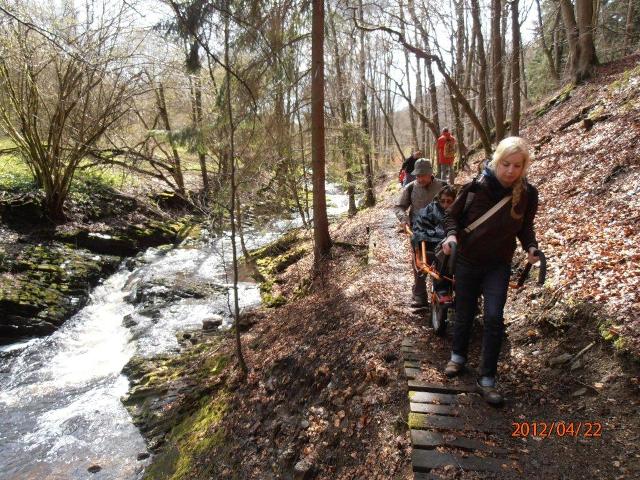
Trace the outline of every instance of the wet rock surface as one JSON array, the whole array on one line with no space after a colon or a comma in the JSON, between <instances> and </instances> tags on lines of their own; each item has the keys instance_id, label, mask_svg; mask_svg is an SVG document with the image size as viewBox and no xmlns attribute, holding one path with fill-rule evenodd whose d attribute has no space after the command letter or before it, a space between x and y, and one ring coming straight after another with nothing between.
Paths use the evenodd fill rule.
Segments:
<instances>
[{"instance_id":1,"label":"wet rock surface","mask_svg":"<svg viewBox=\"0 0 640 480\"><path fill-rule=\"evenodd\" d=\"M46 335L58 328L67 318L75 313L85 305L89 297L90 288L105 276L115 271L121 259L113 256L97 255L85 250L74 249L55 243L28 246L21 251L17 257L11 261L6 271L0 274L0 340L1 344L18 337Z\"/></svg>"},{"instance_id":2,"label":"wet rock surface","mask_svg":"<svg viewBox=\"0 0 640 480\"><path fill-rule=\"evenodd\" d=\"M3 241L0 241L0 344L10 342L18 338L47 335L54 331L87 303L91 289L103 278L115 272L124 257L133 255L147 248L167 244L166 251L173 248L173 244L200 232L193 217L186 217L177 221L163 222L152 219L122 228L94 225L92 232L87 228L67 228L33 230L25 236L3 226ZM201 298L197 291L184 291L177 289L174 296ZM161 289L150 288L141 291L142 298L161 294ZM145 262L142 258L130 260L127 265L133 268Z\"/></svg>"},{"instance_id":3,"label":"wet rock surface","mask_svg":"<svg viewBox=\"0 0 640 480\"><path fill-rule=\"evenodd\" d=\"M167 435L176 426L188 420L199 408L202 401L212 395L224 384L224 370L229 361L228 355L219 353L220 336L198 332L178 333L178 340L182 347L182 353L178 356L157 356L153 358L133 357L125 366L122 372L129 378L131 386L127 395L122 398L123 403L131 415L135 424L147 440L149 450L156 454L165 443Z\"/></svg>"}]
</instances>

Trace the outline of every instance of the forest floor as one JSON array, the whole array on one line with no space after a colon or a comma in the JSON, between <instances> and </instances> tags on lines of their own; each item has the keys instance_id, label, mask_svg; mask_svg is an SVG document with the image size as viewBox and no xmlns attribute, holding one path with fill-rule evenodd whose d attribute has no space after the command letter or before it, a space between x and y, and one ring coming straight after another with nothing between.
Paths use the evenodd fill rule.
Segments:
<instances>
[{"instance_id":1,"label":"forest floor","mask_svg":"<svg viewBox=\"0 0 640 480\"><path fill-rule=\"evenodd\" d=\"M300 296L300 285L307 285L307 294L276 309L263 309L251 314L256 324L243 336L244 354L251 370L246 382L230 377L229 408L214 430L227 433L225 442L198 455L190 474L207 474L217 478L317 478L321 479L374 478L412 478L408 425L408 399L400 348L403 337L410 337L424 347L426 373L419 379L434 383L449 384L442 371L450 352L451 337L437 337L429 327L425 312L409 309L411 277L408 242L397 230L390 209L397 194L386 191L377 207L332 226L332 237L337 244L321 275L309 285L310 255L290 267L278 278L280 293L286 297ZM637 361L619 352L598 334L597 317L566 314L567 329L546 328L537 316L545 311L535 301L543 296L545 287L530 286L510 296L506 321L508 328L499 371L500 384L507 404L497 412L504 424L504 436L496 440L520 466L505 471L501 478L576 478L577 471L595 478L635 478L640 469L638 380L640 373ZM592 422L601 424L601 437L510 437L513 422L550 422ZM593 341L594 345L582 356L582 362L572 369L569 364L550 366L550 361L566 351L574 354ZM486 478L479 474L446 467L433 472L444 478ZM477 368L482 327L475 328L469 366ZM226 347L228 356L234 355L231 342ZM471 384L474 380L469 376L462 379Z\"/></svg>"},{"instance_id":2,"label":"forest floor","mask_svg":"<svg viewBox=\"0 0 640 480\"><path fill-rule=\"evenodd\" d=\"M507 327L498 374L506 405L491 412L503 420L504 434L497 440L517 466L501 473L500 478L636 478L640 472L640 379L638 315L640 170L640 80L639 55L600 68L596 78L584 86L566 89L525 116L523 132L536 151L529 179L539 188L541 201L536 223L540 244L548 259L548 277L544 287L530 281L524 290L510 292L504 319ZM312 254L278 269L270 285L272 297L281 297L285 304L244 313L243 321L252 325L241 337L250 374L242 381L235 360L199 382L199 393L174 391L162 411L182 412L188 420L175 427L147 472L147 478L225 478L412 479L410 438L407 424L409 405L401 351L402 338L409 337L424 349L422 381L448 384L442 370L449 356L452 334L438 338L429 327L425 311L409 309L411 280L408 240L397 231L391 208L399 190L390 177L379 179L378 205L330 226L334 247L321 272L312 277ZM514 423L557 422L598 423L597 435L512 436ZM211 357L232 359L235 354L233 339L226 335L214 340L203 340L197 362L192 356L182 376L212 362ZM479 474L449 466L433 472L444 478L484 478ZM477 367L482 326L475 325L469 367ZM458 178L460 184L475 175L482 159L475 158ZM303 249L312 251L311 238L301 239ZM469 374L460 381L473 383Z\"/></svg>"}]
</instances>

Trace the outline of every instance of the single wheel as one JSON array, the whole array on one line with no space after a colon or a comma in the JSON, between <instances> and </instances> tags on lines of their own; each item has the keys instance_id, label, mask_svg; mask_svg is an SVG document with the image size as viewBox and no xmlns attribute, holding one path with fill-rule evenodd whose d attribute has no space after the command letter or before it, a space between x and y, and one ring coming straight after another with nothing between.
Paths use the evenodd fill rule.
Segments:
<instances>
[{"instance_id":1,"label":"single wheel","mask_svg":"<svg viewBox=\"0 0 640 480\"><path fill-rule=\"evenodd\" d=\"M441 336L445 335L447 317L449 309L445 307L438 302L432 300L431 311L431 318L432 326L436 335Z\"/></svg>"}]
</instances>

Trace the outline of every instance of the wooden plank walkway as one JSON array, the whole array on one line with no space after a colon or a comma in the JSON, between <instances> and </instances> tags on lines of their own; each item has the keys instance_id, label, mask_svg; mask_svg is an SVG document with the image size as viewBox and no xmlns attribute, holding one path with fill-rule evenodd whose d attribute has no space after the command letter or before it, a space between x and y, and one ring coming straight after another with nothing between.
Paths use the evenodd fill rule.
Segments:
<instances>
[{"instance_id":1,"label":"wooden plank walkway","mask_svg":"<svg viewBox=\"0 0 640 480\"><path fill-rule=\"evenodd\" d=\"M464 471L485 472L491 476L516 475L518 466L515 461L508 457L508 450L500 446L510 433L510 424L479 397L474 386L462 385L432 384L418 380L425 357L423 353L428 346L422 346L412 339L404 339L401 348L407 382L410 411L408 422L411 434L412 448L412 464L415 480L435 479L440 478L433 470L450 465Z\"/></svg>"}]
</instances>

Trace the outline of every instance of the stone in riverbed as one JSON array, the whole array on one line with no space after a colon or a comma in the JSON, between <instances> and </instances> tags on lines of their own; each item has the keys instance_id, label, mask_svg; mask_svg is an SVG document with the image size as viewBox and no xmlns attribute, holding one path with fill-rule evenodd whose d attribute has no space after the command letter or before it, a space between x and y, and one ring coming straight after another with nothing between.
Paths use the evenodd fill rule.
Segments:
<instances>
[{"instance_id":1,"label":"stone in riverbed","mask_svg":"<svg viewBox=\"0 0 640 480\"><path fill-rule=\"evenodd\" d=\"M91 473L96 473L102 470L102 467L98 465L92 465L86 470Z\"/></svg>"},{"instance_id":2,"label":"stone in riverbed","mask_svg":"<svg viewBox=\"0 0 640 480\"><path fill-rule=\"evenodd\" d=\"M222 317L218 315L216 315L209 318L203 320L203 330L208 331L217 329L222 325L223 321Z\"/></svg>"},{"instance_id":3,"label":"stone in riverbed","mask_svg":"<svg viewBox=\"0 0 640 480\"><path fill-rule=\"evenodd\" d=\"M140 461L147 459L150 455L148 452L140 452L137 456L137 460Z\"/></svg>"}]
</instances>

